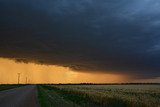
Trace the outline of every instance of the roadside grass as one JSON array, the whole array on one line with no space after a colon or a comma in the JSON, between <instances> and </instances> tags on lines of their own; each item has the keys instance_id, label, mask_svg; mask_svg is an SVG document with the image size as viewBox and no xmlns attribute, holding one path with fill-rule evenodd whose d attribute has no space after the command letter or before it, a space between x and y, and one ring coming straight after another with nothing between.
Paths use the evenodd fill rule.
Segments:
<instances>
[{"instance_id":1,"label":"roadside grass","mask_svg":"<svg viewBox=\"0 0 160 107\"><path fill-rule=\"evenodd\" d=\"M38 85L38 96L39 102L41 106L42 107L79 107L78 105L73 103L74 102L68 101L67 101L60 95L54 90L53 91L52 87L47 87L43 85Z\"/></svg>"},{"instance_id":2,"label":"roadside grass","mask_svg":"<svg viewBox=\"0 0 160 107\"><path fill-rule=\"evenodd\" d=\"M21 86L25 86L24 85L18 84L4 84L0 85L0 91L1 91L9 89L16 88Z\"/></svg>"},{"instance_id":3,"label":"roadside grass","mask_svg":"<svg viewBox=\"0 0 160 107\"><path fill-rule=\"evenodd\" d=\"M65 90L61 90L55 87L51 87L51 86L44 85L43 87L48 90L51 90L52 93L55 92L62 98L65 100L67 101L65 102L70 102L71 104L71 106L69 107L77 107L77 106L81 107L86 106L84 107L89 106L95 107L93 106L99 106L97 104L89 99L82 97L75 93L69 93L67 89L67 91Z\"/></svg>"},{"instance_id":4,"label":"roadside grass","mask_svg":"<svg viewBox=\"0 0 160 107\"><path fill-rule=\"evenodd\" d=\"M41 106L42 107L49 107L49 103L50 103L47 98L47 95L45 91L42 87L38 85L37 87L38 89L38 99Z\"/></svg>"}]
</instances>

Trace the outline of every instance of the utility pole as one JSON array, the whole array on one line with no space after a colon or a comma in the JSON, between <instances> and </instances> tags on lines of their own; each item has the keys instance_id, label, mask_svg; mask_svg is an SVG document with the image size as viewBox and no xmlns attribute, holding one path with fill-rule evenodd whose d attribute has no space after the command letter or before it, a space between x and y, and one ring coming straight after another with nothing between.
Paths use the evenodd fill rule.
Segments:
<instances>
[{"instance_id":1,"label":"utility pole","mask_svg":"<svg viewBox=\"0 0 160 107\"><path fill-rule=\"evenodd\" d=\"M20 73L18 73L18 85L20 82Z\"/></svg>"}]
</instances>

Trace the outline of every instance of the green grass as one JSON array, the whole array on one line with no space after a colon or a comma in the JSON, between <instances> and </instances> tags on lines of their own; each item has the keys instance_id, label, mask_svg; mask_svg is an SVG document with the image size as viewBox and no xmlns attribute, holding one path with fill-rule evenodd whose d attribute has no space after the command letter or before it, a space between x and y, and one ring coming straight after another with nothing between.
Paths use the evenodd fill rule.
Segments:
<instances>
[{"instance_id":1,"label":"green grass","mask_svg":"<svg viewBox=\"0 0 160 107\"><path fill-rule=\"evenodd\" d=\"M2 84L4 85L0 85L0 91L1 91L9 89L16 88L21 86L25 86L24 85L12 84Z\"/></svg>"},{"instance_id":2,"label":"green grass","mask_svg":"<svg viewBox=\"0 0 160 107\"><path fill-rule=\"evenodd\" d=\"M41 106L42 107L65 107L63 106L68 107L78 107L78 105L73 103L74 102L67 101L52 88L53 87L49 87L42 85L38 85L38 96L39 102Z\"/></svg>"},{"instance_id":3,"label":"green grass","mask_svg":"<svg viewBox=\"0 0 160 107\"><path fill-rule=\"evenodd\" d=\"M94 103L94 105L98 105L97 104L88 99L85 98L80 96L77 94L73 92L70 93L68 90L62 90L58 88L54 87L47 86L43 86L45 89L52 90L57 93L60 95L58 96L60 96L67 101L71 101L71 102L80 106L86 105L90 105Z\"/></svg>"},{"instance_id":4,"label":"green grass","mask_svg":"<svg viewBox=\"0 0 160 107\"><path fill-rule=\"evenodd\" d=\"M42 89L44 88L38 85L37 89L38 87L38 97L41 107L49 107L49 104L48 97L44 89Z\"/></svg>"}]
</instances>

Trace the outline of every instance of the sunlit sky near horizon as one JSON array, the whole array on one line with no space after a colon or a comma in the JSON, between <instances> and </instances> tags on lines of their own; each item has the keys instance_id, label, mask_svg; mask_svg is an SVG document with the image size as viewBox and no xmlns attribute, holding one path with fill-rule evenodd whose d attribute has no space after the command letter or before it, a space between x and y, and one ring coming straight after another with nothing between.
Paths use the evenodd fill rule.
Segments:
<instances>
[{"instance_id":1,"label":"sunlit sky near horizon","mask_svg":"<svg viewBox=\"0 0 160 107\"><path fill-rule=\"evenodd\" d=\"M118 75L103 73L90 73L74 71L67 67L64 67L52 65L40 65L32 63L16 63L15 61L7 59L1 58L0 59L0 83L18 83L18 73L20 73L20 83L60 83L105 83L126 82L128 78L127 76Z\"/></svg>"},{"instance_id":2,"label":"sunlit sky near horizon","mask_svg":"<svg viewBox=\"0 0 160 107\"><path fill-rule=\"evenodd\" d=\"M57 83L94 82L98 83L111 82L160 82L160 6L160 1L156 0L0 0L0 76L0 83L17 83L17 73L21 72L21 82L25 84L26 78L33 83Z\"/></svg>"},{"instance_id":3,"label":"sunlit sky near horizon","mask_svg":"<svg viewBox=\"0 0 160 107\"><path fill-rule=\"evenodd\" d=\"M4 58L0 58L0 83L3 84L17 84L18 82L18 73L20 73L20 83L24 84L29 83L71 83L117 83L136 82L160 82L159 79L160 78L155 79L151 79L146 81L142 80L138 80L134 81L126 75L115 74L111 74L95 72L96 73L88 72L84 72L74 71L67 67L63 67L54 65L43 65L32 63L18 63L13 60L8 59Z\"/></svg>"}]
</instances>

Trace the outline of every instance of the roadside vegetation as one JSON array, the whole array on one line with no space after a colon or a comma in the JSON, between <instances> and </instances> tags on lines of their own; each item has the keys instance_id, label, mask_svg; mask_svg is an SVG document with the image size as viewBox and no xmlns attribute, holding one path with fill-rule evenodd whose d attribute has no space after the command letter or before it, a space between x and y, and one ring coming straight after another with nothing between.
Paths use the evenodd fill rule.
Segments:
<instances>
[{"instance_id":1,"label":"roadside vegetation","mask_svg":"<svg viewBox=\"0 0 160 107\"><path fill-rule=\"evenodd\" d=\"M56 99L53 100L53 98L49 98L49 96L53 96L56 95L60 97L65 103L70 102L67 104L70 104L70 107L74 107L78 106L83 107L159 107L160 105L160 85L46 85L42 86L39 86L43 89L41 89L42 94L41 92L39 95L42 95L46 98L41 100L41 102L45 103L47 101L49 101L51 103L55 102ZM59 104L65 104L60 101L55 104L49 105L51 106L41 106L44 107L55 107L56 104L58 106L56 107L60 107ZM66 107L68 106L63 105ZM42 92L42 91L46 91L44 92Z\"/></svg>"},{"instance_id":2,"label":"roadside vegetation","mask_svg":"<svg viewBox=\"0 0 160 107\"><path fill-rule=\"evenodd\" d=\"M61 93L57 93L52 87L43 85L38 85L38 96L39 102L41 106L42 107L79 107L79 106L71 101L67 100L67 101L63 98L64 97L59 94Z\"/></svg>"},{"instance_id":3,"label":"roadside vegetation","mask_svg":"<svg viewBox=\"0 0 160 107\"><path fill-rule=\"evenodd\" d=\"M1 91L9 89L16 88L21 86L25 86L24 85L12 84L4 84L0 85L0 91Z\"/></svg>"}]
</instances>

